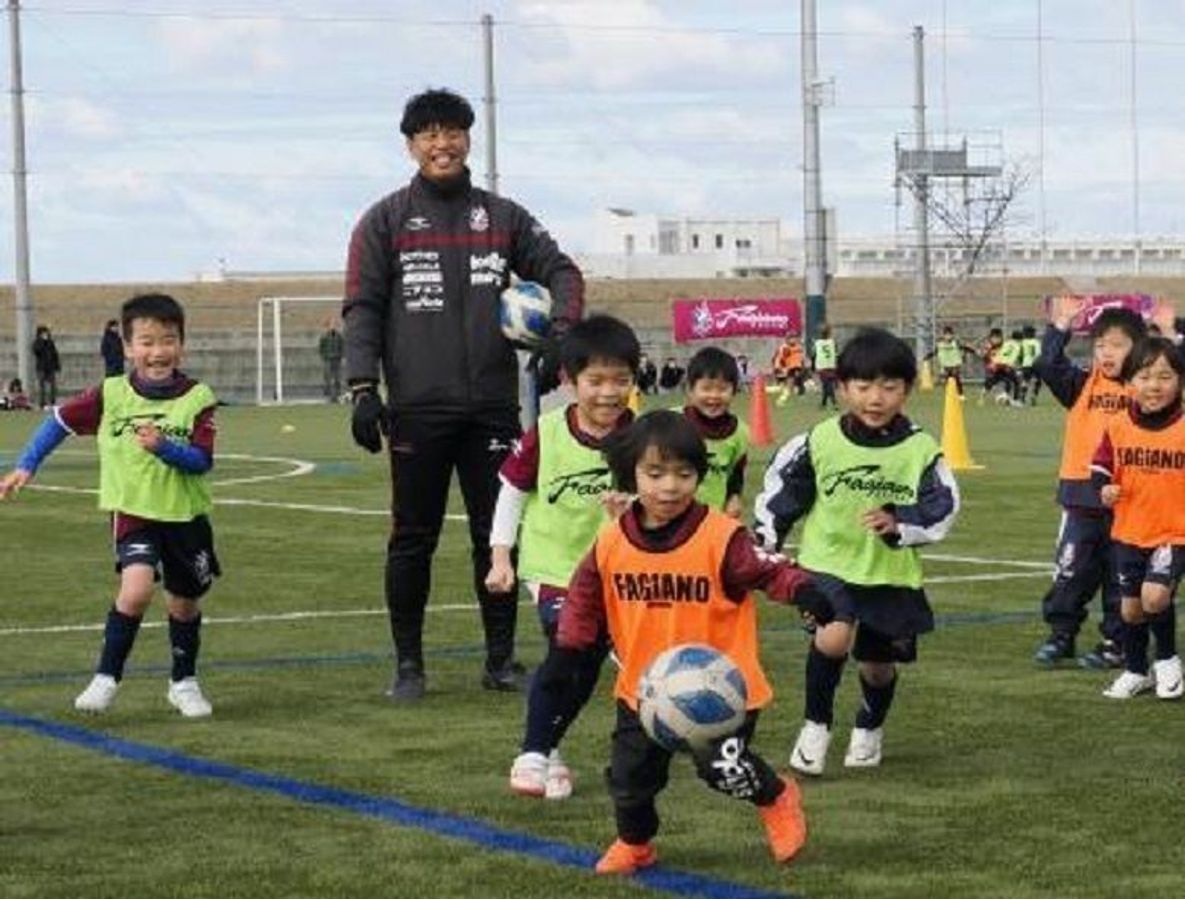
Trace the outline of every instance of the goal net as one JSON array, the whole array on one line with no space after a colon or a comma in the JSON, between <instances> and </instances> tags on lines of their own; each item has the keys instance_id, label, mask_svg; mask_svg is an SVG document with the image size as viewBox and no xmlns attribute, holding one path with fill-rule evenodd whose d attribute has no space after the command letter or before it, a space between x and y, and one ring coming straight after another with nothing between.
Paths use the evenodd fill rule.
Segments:
<instances>
[{"instance_id":1,"label":"goal net","mask_svg":"<svg viewBox=\"0 0 1185 900\"><path fill-rule=\"evenodd\" d=\"M256 360L255 395L257 404L310 403L337 400L346 389L344 377L335 384L332 370L323 363L319 348L321 338L331 324L341 333L340 315L342 298L338 296L266 296L258 298L255 342Z\"/></svg>"},{"instance_id":2,"label":"goal net","mask_svg":"<svg viewBox=\"0 0 1185 900\"><path fill-rule=\"evenodd\" d=\"M341 332L340 313L342 300L340 296L266 296L258 298L255 342L256 360L255 394L258 405L325 402L342 398L330 396L337 385L326 383L326 368L319 352L319 342L329 325L334 324ZM535 396L534 376L526 369L527 353L519 351L519 398L523 428L533 425L539 413L570 400L567 390L558 390L541 399ZM343 365L340 393L347 392Z\"/></svg>"}]
</instances>

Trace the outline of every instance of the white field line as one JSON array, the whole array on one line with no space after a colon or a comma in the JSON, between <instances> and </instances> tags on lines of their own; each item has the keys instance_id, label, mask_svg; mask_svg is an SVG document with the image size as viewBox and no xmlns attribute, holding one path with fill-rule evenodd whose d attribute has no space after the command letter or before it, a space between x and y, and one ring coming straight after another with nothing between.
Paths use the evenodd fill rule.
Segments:
<instances>
[{"instance_id":1,"label":"white field line","mask_svg":"<svg viewBox=\"0 0 1185 900\"><path fill-rule=\"evenodd\" d=\"M290 612L227 617L203 616L203 625L232 625L306 621L311 620L384 616L388 613L385 608L367 609L294 611ZM0 628L0 637L42 634L54 634L104 631L105 623L92 623L48 626L16 626ZM1024 571L956 576L940 576L927 579L926 584L942 584L1038 577L1047 573ZM435 604L429 603L426 608L428 612L452 612L478 609L478 604ZM142 623L141 628L149 629L164 628L168 622L154 621Z\"/></svg>"}]
</instances>

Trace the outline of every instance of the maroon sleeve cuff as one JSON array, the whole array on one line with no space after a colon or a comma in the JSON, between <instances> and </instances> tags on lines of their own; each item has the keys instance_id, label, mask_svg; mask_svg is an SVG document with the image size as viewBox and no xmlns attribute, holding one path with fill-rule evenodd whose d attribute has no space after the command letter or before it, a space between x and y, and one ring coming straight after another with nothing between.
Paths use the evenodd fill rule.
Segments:
<instances>
[{"instance_id":1,"label":"maroon sleeve cuff","mask_svg":"<svg viewBox=\"0 0 1185 900\"><path fill-rule=\"evenodd\" d=\"M581 561L573 575L566 600L560 611L556 642L559 647L569 649L585 649L594 645L606 626L606 618L601 578L596 562L596 544Z\"/></svg>"},{"instance_id":2,"label":"maroon sleeve cuff","mask_svg":"<svg viewBox=\"0 0 1185 900\"><path fill-rule=\"evenodd\" d=\"M499 471L500 476L517 489L524 492L533 492L536 488L538 479L539 457L539 439L537 427L531 427L517 443L513 451L506 457Z\"/></svg>"}]
</instances>

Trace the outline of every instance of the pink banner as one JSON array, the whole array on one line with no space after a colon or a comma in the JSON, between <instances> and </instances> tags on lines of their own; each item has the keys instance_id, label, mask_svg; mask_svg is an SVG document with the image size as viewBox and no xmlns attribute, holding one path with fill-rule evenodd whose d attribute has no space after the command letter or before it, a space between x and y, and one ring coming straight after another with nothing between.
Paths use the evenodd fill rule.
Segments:
<instances>
[{"instance_id":1,"label":"pink banner","mask_svg":"<svg viewBox=\"0 0 1185 900\"><path fill-rule=\"evenodd\" d=\"M755 336L783 337L788 334L801 334L802 322L800 304L795 298L703 298L699 299L675 299L672 304L673 330L676 342Z\"/></svg>"},{"instance_id":2,"label":"pink banner","mask_svg":"<svg viewBox=\"0 0 1185 900\"><path fill-rule=\"evenodd\" d=\"M1083 298L1087 301L1085 307L1071 322L1071 331L1076 334L1088 333L1094 322L1103 310L1111 308L1125 308L1140 314L1146 321L1151 318L1159 303L1156 297L1146 294L1130 293L1132 294L1076 294L1071 296ZM1057 298L1051 295L1044 298L1044 310L1048 318L1053 304Z\"/></svg>"}]
</instances>

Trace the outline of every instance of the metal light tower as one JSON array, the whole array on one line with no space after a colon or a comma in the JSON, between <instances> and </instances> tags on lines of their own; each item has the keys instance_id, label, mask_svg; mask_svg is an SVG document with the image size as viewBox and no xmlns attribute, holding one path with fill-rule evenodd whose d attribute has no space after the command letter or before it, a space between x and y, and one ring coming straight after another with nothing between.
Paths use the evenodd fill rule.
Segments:
<instances>
[{"instance_id":1,"label":"metal light tower","mask_svg":"<svg viewBox=\"0 0 1185 900\"><path fill-rule=\"evenodd\" d=\"M928 139L926 124L924 49L924 31L920 26L913 29L913 45L915 69L914 90L914 131L905 142L899 137L895 145L897 187L907 186L914 201L913 230L913 315L915 350L920 360L934 347L937 330L937 306L932 283L930 217L932 203L941 224L950 230L951 221L942 222L944 215L943 193L954 183L962 190L961 209L976 201L970 198L969 190L972 180L999 179L1004 171L995 158L1001 155L998 148L975 146L977 161L972 164L968 141L964 138L956 142L948 137L935 148ZM990 237L990 233L978 236L984 242ZM983 248L981 244L973 249L977 255ZM991 160L978 159L990 154Z\"/></svg>"},{"instance_id":2,"label":"metal light tower","mask_svg":"<svg viewBox=\"0 0 1185 900\"><path fill-rule=\"evenodd\" d=\"M489 14L483 14L481 20L483 35L483 47L485 86L485 94L483 101L485 120L486 146L486 178L487 190L493 194L498 194L498 178L496 154L496 104L494 70L493 17Z\"/></svg>"},{"instance_id":3,"label":"metal light tower","mask_svg":"<svg viewBox=\"0 0 1185 900\"><path fill-rule=\"evenodd\" d=\"M14 278L17 372L27 390L33 379L31 349L33 329L33 309L30 287L27 206L23 89L19 17L20 7L19 0L8 0L7 8L10 34L10 80L13 162L14 208L14 251L15 255Z\"/></svg>"},{"instance_id":4,"label":"metal light tower","mask_svg":"<svg viewBox=\"0 0 1185 900\"><path fill-rule=\"evenodd\" d=\"M822 104L822 84L819 79L817 60L817 32L815 0L801 0L801 46L803 137L804 221L804 266L806 305L805 338L814 339L819 324L826 320L826 268L824 208L822 204L821 171L819 144L819 108Z\"/></svg>"}]
</instances>

